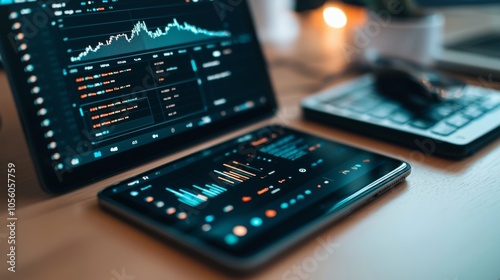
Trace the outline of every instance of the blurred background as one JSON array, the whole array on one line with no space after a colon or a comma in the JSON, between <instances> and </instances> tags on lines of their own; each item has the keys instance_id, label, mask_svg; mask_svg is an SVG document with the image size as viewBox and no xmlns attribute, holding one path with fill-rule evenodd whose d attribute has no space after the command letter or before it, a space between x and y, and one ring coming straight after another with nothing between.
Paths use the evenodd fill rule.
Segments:
<instances>
[{"instance_id":1,"label":"blurred background","mask_svg":"<svg viewBox=\"0 0 500 280\"><path fill-rule=\"evenodd\" d=\"M438 15L443 21L435 23L434 35L424 34L421 41L428 41L429 46L418 46L422 49L432 49L432 65L470 74L482 73L479 68L470 66L456 67L460 59L452 59L452 66L437 59L443 57L442 50L454 40L463 43L474 38L469 38L462 34L469 32L476 35L483 32L485 37L466 51L484 56L486 61L493 57L500 59L500 1L486 0L477 1L469 0L445 0L441 1L423 0L414 1L394 0L351 0L337 1L315 0L250 0L259 34L270 63L277 64L283 63L295 70L309 76L327 80L348 68L363 62L367 53L374 48L378 41L394 41L384 39L386 26L403 23L412 16L405 18L396 13L390 14L388 18L371 18L375 14L384 14L384 5L397 7L411 5L420 13L426 15ZM415 32L410 30L408 38L399 38L393 45L403 44L405 40L409 40L411 36L415 36ZM499 74L500 70L489 68L485 72ZM429 36L429 40L424 39Z\"/></svg>"}]
</instances>

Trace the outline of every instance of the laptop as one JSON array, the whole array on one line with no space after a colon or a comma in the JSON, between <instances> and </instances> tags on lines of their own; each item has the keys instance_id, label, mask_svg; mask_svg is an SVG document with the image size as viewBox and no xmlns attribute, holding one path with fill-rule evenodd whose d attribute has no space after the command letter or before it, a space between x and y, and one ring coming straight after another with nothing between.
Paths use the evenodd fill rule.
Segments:
<instances>
[{"instance_id":1,"label":"laptop","mask_svg":"<svg viewBox=\"0 0 500 280\"><path fill-rule=\"evenodd\" d=\"M480 78L484 80L496 79L500 79L500 27L498 15L500 12L500 5L479 6L470 7L465 10L464 8L444 9L442 11L448 22L456 23L460 22L460 29L451 30L447 30L442 53L436 58L437 66L445 70L459 72L471 75L475 78Z\"/></svg>"},{"instance_id":2,"label":"laptop","mask_svg":"<svg viewBox=\"0 0 500 280\"><path fill-rule=\"evenodd\" d=\"M276 102L264 61L249 13L243 3L233 6L211 1L131 1L127 0L90 2L11 0L1 0L0 5L0 52L42 188L51 193L62 193L97 181L185 147L270 116L276 111Z\"/></svg>"}]
</instances>

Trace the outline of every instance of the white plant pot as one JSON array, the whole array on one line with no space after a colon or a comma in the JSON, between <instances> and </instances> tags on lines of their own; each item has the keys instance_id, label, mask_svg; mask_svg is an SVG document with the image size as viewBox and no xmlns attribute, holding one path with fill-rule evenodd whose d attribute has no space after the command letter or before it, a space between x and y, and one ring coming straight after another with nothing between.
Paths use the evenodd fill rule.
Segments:
<instances>
[{"instance_id":1,"label":"white plant pot","mask_svg":"<svg viewBox=\"0 0 500 280\"><path fill-rule=\"evenodd\" d=\"M292 12L296 0L249 0L248 2L250 6L259 38L262 42L274 44L287 44L298 36L299 26L297 21Z\"/></svg>"},{"instance_id":2,"label":"white plant pot","mask_svg":"<svg viewBox=\"0 0 500 280\"><path fill-rule=\"evenodd\" d=\"M404 19L389 17L382 18L371 12L363 29L372 38L366 50L365 55L367 59L378 55L394 57L405 59L424 66L432 66L435 60L440 54L442 50L444 18L440 13L433 13L420 18L414 18Z\"/></svg>"}]
</instances>

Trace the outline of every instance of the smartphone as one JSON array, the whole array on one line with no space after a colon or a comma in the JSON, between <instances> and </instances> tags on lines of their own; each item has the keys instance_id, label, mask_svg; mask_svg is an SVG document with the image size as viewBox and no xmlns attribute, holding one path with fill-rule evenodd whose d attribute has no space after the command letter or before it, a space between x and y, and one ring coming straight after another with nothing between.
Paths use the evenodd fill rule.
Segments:
<instances>
[{"instance_id":1,"label":"smartphone","mask_svg":"<svg viewBox=\"0 0 500 280\"><path fill-rule=\"evenodd\" d=\"M373 198L401 182L410 174L410 165L405 162L355 148L281 126L268 126L263 128L159 167L109 187L99 192L98 197L101 206L119 214L148 229L233 272L249 272L269 262L279 254L306 237L346 215Z\"/></svg>"}]
</instances>

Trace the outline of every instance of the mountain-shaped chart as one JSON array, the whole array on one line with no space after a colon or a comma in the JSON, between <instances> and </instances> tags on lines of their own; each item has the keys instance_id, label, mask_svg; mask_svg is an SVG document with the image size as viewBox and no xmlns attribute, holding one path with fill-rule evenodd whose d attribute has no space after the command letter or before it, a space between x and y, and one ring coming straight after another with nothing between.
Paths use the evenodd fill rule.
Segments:
<instances>
[{"instance_id":1,"label":"mountain-shaped chart","mask_svg":"<svg viewBox=\"0 0 500 280\"><path fill-rule=\"evenodd\" d=\"M230 31L210 31L191 25L186 22L180 24L174 17L173 22L168 24L164 29L158 28L152 31L148 29L147 25L144 21L140 21L135 24L130 34L123 33L111 36L104 42L100 42L94 46L89 45L81 53L74 57L71 57L71 62L77 62L91 60L113 56L154 49L183 44L193 43L213 38L222 38L231 36Z\"/></svg>"}]
</instances>

